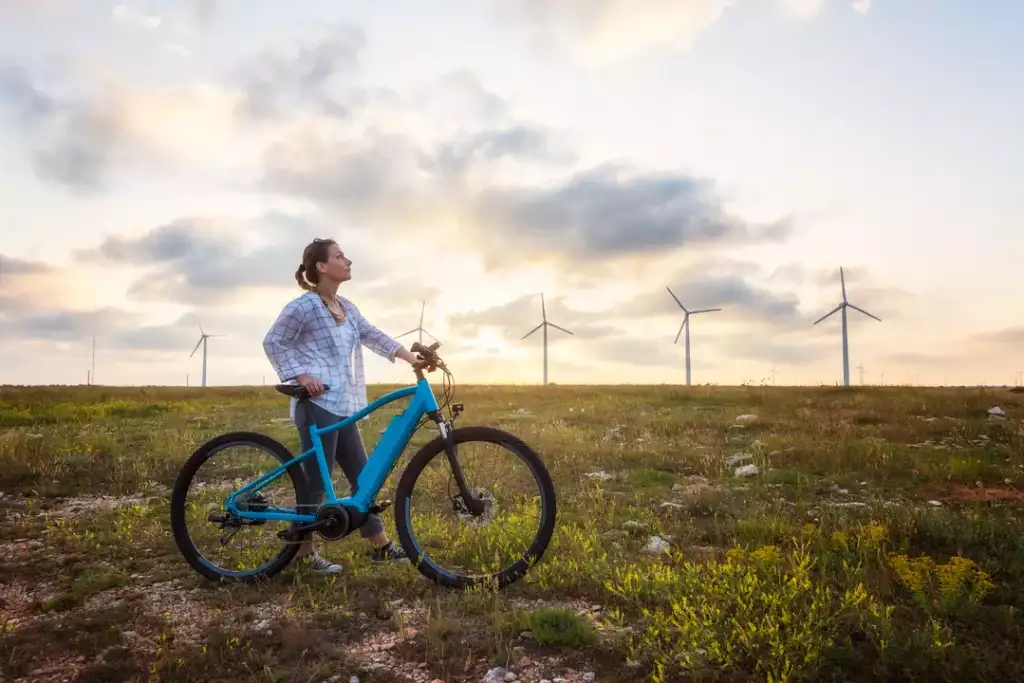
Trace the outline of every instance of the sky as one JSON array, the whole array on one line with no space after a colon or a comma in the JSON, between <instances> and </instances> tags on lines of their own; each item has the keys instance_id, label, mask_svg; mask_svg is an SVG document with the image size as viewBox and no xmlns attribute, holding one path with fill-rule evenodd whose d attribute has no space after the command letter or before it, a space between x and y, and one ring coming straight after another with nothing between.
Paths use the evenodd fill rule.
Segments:
<instances>
[{"instance_id":1,"label":"sky","mask_svg":"<svg viewBox=\"0 0 1024 683\"><path fill-rule=\"evenodd\" d=\"M353 262L353 278L339 290L373 323L396 338L419 324L440 341L456 383L538 383L543 379L541 332L520 338L541 321L541 294L550 321L574 333L549 328L549 381L564 384L685 383L682 313L667 287L690 309L722 308L690 318L693 384L834 384L843 380L840 315L812 324L841 302L840 266L851 302L882 321L849 309L850 383L879 384L1016 384L1024 367L1024 309L1015 301L1024 284L1024 194L1024 44L1017 39L1024 3L870 0L380 0L351 2L244 0L0 0L0 384L83 384L90 376L95 334L95 383L111 385L196 385L202 372L200 329L223 336L208 339L208 385L237 385L279 381L262 350L262 339L284 304L302 293L293 279L304 246L315 237L334 237ZM411 372L364 349L369 383L410 382Z\"/></svg>"}]
</instances>

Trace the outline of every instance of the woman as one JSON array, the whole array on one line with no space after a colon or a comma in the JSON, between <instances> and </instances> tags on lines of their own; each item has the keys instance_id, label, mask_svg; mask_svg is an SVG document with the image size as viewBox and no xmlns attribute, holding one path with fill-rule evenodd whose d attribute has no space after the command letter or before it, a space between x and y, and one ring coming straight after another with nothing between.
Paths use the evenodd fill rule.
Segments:
<instances>
[{"instance_id":1,"label":"woman","mask_svg":"<svg viewBox=\"0 0 1024 683\"><path fill-rule=\"evenodd\" d=\"M392 363L396 357L413 364L421 359L367 321L353 303L337 294L338 286L351 278L351 263L334 240L317 238L304 249L301 264L295 274L299 286L308 291L285 306L263 341L264 350L282 382L294 379L312 395L310 411L295 411L295 398L291 402L291 415L299 431L303 451L313 448L308 433L307 412L311 413L318 428L333 424L353 414L367 404L361 345L366 346ZM354 424L321 436L329 471L337 459L354 493L359 474L367 460L358 425ZM387 536L379 516L371 515L359 532L375 546L370 555L373 562L398 561L407 559L404 551ZM316 554L311 540L303 543L298 555L316 573L341 573L341 567ZM315 460L306 458L302 463L314 502L319 505L325 493Z\"/></svg>"}]
</instances>

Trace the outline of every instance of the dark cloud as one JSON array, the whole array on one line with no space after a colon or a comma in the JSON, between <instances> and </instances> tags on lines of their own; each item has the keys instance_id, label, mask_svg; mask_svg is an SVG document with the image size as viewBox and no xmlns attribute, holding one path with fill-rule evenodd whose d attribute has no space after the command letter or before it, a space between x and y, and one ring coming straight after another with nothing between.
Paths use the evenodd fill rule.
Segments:
<instances>
[{"instance_id":1,"label":"dark cloud","mask_svg":"<svg viewBox=\"0 0 1024 683\"><path fill-rule=\"evenodd\" d=\"M26 69L8 66L0 70L0 113L6 113L19 125L30 146L33 166L39 177L78 191L87 192L99 189L102 185L105 170L118 137L118 126L115 112L102 101L91 102L83 99L61 98L50 95Z\"/></svg>"},{"instance_id":2,"label":"dark cloud","mask_svg":"<svg viewBox=\"0 0 1024 683\"><path fill-rule=\"evenodd\" d=\"M31 275L35 275L51 273L53 270L51 266L39 262L10 257L0 253L0 290L2 290L5 277L10 276Z\"/></svg>"},{"instance_id":3,"label":"dark cloud","mask_svg":"<svg viewBox=\"0 0 1024 683\"><path fill-rule=\"evenodd\" d=\"M443 176L461 176L477 167L507 159L549 161L559 163L569 163L575 159L575 153L557 140L555 134L539 127L520 124L499 129L485 130L441 143L431 157L424 157L420 167Z\"/></svg>"},{"instance_id":4,"label":"dark cloud","mask_svg":"<svg viewBox=\"0 0 1024 683\"><path fill-rule=\"evenodd\" d=\"M229 301L241 288L262 286L295 287L294 272L300 261L303 248L315 237L330 237L324 227L294 216L272 213L264 216L253 225L223 226L209 219L184 218L156 228L138 237L109 237L96 248L77 253L84 260L147 268L147 273L129 285L129 297L138 300L163 300L197 304L211 304ZM353 270L362 279L371 281L384 271L382 262L372 253L366 254L346 247L342 238L338 241L354 261Z\"/></svg>"},{"instance_id":5,"label":"dark cloud","mask_svg":"<svg viewBox=\"0 0 1024 683\"><path fill-rule=\"evenodd\" d=\"M366 44L365 33L358 27L346 25L337 28L320 38L291 42L285 50L268 50L247 62L236 70L234 76L241 84L245 96L242 113L255 119L271 119L289 116L298 109L308 109L339 116L346 114L346 107L338 93L331 93L332 78L342 75L351 74L358 68L360 55Z\"/></svg>"},{"instance_id":6,"label":"dark cloud","mask_svg":"<svg viewBox=\"0 0 1024 683\"><path fill-rule=\"evenodd\" d=\"M784 240L792 230L786 220L763 226L756 226L726 212L709 182L682 174L635 173L613 164L607 164L581 172L560 183L545 187L504 188L498 187L481 192L474 200L476 220L489 228L484 238L492 249L549 252L553 250L577 260L586 260L655 253L688 245L734 245Z\"/></svg>"},{"instance_id":7,"label":"dark cloud","mask_svg":"<svg viewBox=\"0 0 1024 683\"><path fill-rule=\"evenodd\" d=\"M131 315L116 308L104 308L91 311L40 311L31 309L18 311L5 325L0 326L0 338L21 341L80 341L100 330L117 329L130 324L135 318Z\"/></svg>"},{"instance_id":8,"label":"dark cloud","mask_svg":"<svg viewBox=\"0 0 1024 683\"><path fill-rule=\"evenodd\" d=\"M415 171L420 161L420 152L409 140L402 136L371 132L359 138L336 144L325 144L320 138L310 136L272 144L265 153L262 185L264 189L307 198L332 208L349 217L362 219L379 217L394 206L409 206L421 192L421 184Z\"/></svg>"}]
</instances>

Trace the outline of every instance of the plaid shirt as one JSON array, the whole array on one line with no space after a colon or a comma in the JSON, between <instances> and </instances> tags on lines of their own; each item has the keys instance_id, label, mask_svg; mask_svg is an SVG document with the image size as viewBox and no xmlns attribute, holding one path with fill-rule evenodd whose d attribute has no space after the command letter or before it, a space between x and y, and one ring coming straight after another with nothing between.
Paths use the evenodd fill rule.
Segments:
<instances>
[{"instance_id":1,"label":"plaid shirt","mask_svg":"<svg viewBox=\"0 0 1024 683\"><path fill-rule=\"evenodd\" d=\"M350 416L367 405L361 344L393 363L401 344L368 322L353 303L344 297L338 297L346 312L345 322L338 324L316 292L308 292L287 303L263 340L263 349L282 383L302 373L319 379L331 388L311 401L340 418ZM296 400L291 399L291 414L294 418Z\"/></svg>"}]
</instances>

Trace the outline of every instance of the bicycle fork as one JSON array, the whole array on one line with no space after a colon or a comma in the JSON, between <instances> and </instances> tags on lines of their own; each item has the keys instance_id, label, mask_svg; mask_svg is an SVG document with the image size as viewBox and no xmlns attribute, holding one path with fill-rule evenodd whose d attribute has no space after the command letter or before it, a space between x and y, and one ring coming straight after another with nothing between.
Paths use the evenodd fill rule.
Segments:
<instances>
[{"instance_id":1,"label":"bicycle fork","mask_svg":"<svg viewBox=\"0 0 1024 683\"><path fill-rule=\"evenodd\" d=\"M437 422L439 433L443 441L447 457L463 501L468 511L475 516L481 516L485 510L483 502L473 496L457 458L457 453L453 435L451 425L442 419L439 410L430 416Z\"/></svg>"}]
</instances>

